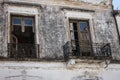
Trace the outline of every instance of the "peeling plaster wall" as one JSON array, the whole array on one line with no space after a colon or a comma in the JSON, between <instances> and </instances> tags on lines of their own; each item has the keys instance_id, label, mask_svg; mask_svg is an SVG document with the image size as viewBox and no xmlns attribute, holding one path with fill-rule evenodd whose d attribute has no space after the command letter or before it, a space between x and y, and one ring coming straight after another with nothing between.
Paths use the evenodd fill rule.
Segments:
<instances>
[{"instance_id":1,"label":"peeling plaster wall","mask_svg":"<svg viewBox=\"0 0 120 80\"><path fill-rule=\"evenodd\" d=\"M63 47L66 43L66 42L70 40L69 37L69 29L68 31L69 25L69 21L68 23L69 18L78 18L74 16L79 14L76 13L82 13L84 14L80 15L78 19L81 19L81 15L82 17L83 18L90 19L90 27L92 39L93 44L94 43L111 43L112 50L112 54L114 59L120 59L119 47L118 42L117 33L114 19L111 13L112 11L111 0L109 0L106 2L106 0L97 0L99 1L93 0L95 1L79 0L48 0L50 1L42 0L36 0L32 1L32 0L28 2L28 0L5 0L5 4L1 5L0 9L1 19L0 23L1 27L1 35L0 40L2 40L1 45L1 55L7 56L6 55L7 47L8 37L8 26L9 22L10 21L4 20L9 18L7 10L7 7L11 6L23 7L23 9L27 9L25 8L27 7L31 8L36 7L39 13L38 12L38 16L36 20L38 21L37 29L38 31L36 36L38 37L37 40L39 42L37 42L40 46L40 58L52 58L61 59L64 57L63 52ZM66 17L65 11L67 11L75 14L71 14L70 16ZM86 18L87 14L91 16L91 17ZM108 4L100 4L103 2L105 2ZM6 21L8 23L5 25ZM17 10L13 10L16 11L17 13ZM29 14L29 13L30 12L26 13ZM4 12L5 10L5 14Z\"/></svg>"},{"instance_id":2,"label":"peeling plaster wall","mask_svg":"<svg viewBox=\"0 0 120 80\"><path fill-rule=\"evenodd\" d=\"M119 44L118 39L117 35L118 37L116 27L114 19L112 15L112 10L108 9L103 9L105 10L97 10L95 15L94 18L94 25L93 23L94 27L95 37L96 40L94 40L98 43L103 43L101 42L106 43L111 43L112 53L114 59L119 59L120 54L119 49Z\"/></svg>"},{"instance_id":3,"label":"peeling plaster wall","mask_svg":"<svg viewBox=\"0 0 120 80\"><path fill-rule=\"evenodd\" d=\"M2 56L6 57L7 55L7 32L6 31L7 27L5 26L6 24L6 19L7 19L4 12L4 8L3 4L0 3L0 56Z\"/></svg>"},{"instance_id":4,"label":"peeling plaster wall","mask_svg":"<svg viewBox=\"0 0 120 80\"><path fill-rule=\"evenodd\" d=\"M69 20L70 18L77 19L88 19L90 24L90 28L92 40L93 43L111 43L112 53L113 59L115 59L120 60L120 56L119 47L116 28L114 19L111 13L112 11L111 0L58 0L8 0L4 0L7 1L11 1L9 2L1 3L0 6L0 56L8 57L7 56L7 43L9 42L8 35L9 27L8 27L10 24L9 19L10 21L10 16L8 15L15 13L25 15L32 15L36 16L35 18L36 22L37 38L36 43L40 45L40 54L39 58L54 59L63 59L64 55L63 54L63 47L69 40L70 42L69 27ZM96 60L89 62L91 60L84 60L80 62L77 62L73 60L69 60L68 62L29 62L24 62L4 61L0 61L0 80L118 80L120 79L119 74L120 76L120 65L111 63L109 61L105 61L97 62Z\"/></svg>"},{"instance_id":5,"label":"peeling plaster wall","mask_svg":"<svg viewBox=\"0 0 120 80\"><path fill-rule=\"evenodd\" d=\"M93 64L83 63L69 64L61 62L49 62L51 63L45 62L14 62L8 62L4 61L6 62L0 62L0 80L62 80L60 79L65 80L119 80L120 76L120 65L118 64L112 64L112 63L107 66L103 63L97 64L99 63L91 63Z\"/></svg>"},{"instance_id":6,"label":"peeling plaster wall","mask_svg":"<svg viewBox=\"0 0 120 80\"><path fill-rule=\"evenodd\" d=\"M44 51L46 51L42 54L45 55L48 59L48 57L53 58L57 58L55 59L62 57L63 57L63 47L65 43L65 37L66 39L65 33L66 35L64 27L64 17L62 13L62 12L58 6L50 6L42 5L41 13L41 17L40 21L41 21L40 23L41 31L43 38L43 48L45 48Z\"/></svg>"}]
</instances>

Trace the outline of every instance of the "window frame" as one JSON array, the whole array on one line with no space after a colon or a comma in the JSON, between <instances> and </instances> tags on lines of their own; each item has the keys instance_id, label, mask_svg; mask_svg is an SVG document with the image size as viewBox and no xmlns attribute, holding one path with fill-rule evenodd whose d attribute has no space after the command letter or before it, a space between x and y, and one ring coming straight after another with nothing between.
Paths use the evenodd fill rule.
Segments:
<instances>
[{"instance_id":1,"label":"window frame","mask_svg":"<svg viewBox=\"0 0 120 80\"><path fill-rule=\"evenodd\" d=\"M27 25L27 27L32 27L33 29L34 30L31 32L35 32L35 17L33 16L28 16L16 15L11 15L11 23L10 21L12 28L11 30L13 31L14 27L13 29L13 26L21 26L21 31L24 32L25 32L25 27L26 27L25 23L24 19L25 21L25 18L30 19L32 19L32 25L30 26L31 25ZM21 18L21 25L14 25L13 22L13 18Z\"/></svg>"},{"instance_id":2,"label":"window frame","mask_svg":"<svg viewBox=\"0 0 120 80\"><path fill-rule=\"evenodd\" d=\"M71 19L70 17L69 21L69 25L70 37L70 41L71 39L71 31L72 31L70 27L71 26L70 23L77 23L77 28L76 33L77 31L78 35L81 33L79 32L83 33L87 33L88 32L90 41L92 45L92 38L91 34L90 25L88 24L90 24L88 19L84 20L85 19ZM84 31L80 31L80 23L82 22L86 22L88 26L88 31ZM77 38L80 39L79 37ZM74 29L73 30L74 32Z\"/></svg>"},{"instance_id":3,"label":"window frame","mask_svg":"<svg viewBox=\"0 0 120 80\"><path fill-rule=\"evenodd\" d=\"M20 17L12 17L12 25L18 26L22 25L22 18ZM17 18L21 19L21 24L14 24L13 19L14 18L19 19Z\"/></svg>"},{"instance_id":4,"label":"window frame","mask_svg":"<svg viewBox=\"0 0 120 80\"><path fill-rule=\"evenodd\" d=\"M84 45L82 42L82 45L80 41L82 40L80 37L80 33L88 33L89 39L88 43L90 47L90 51L92 52L93 47L92 49L92 45L91 32L90 27L89 23L90 25L89 20L86 20L82 19L84 20L80 19L69 19L69 24L70 37L71 47L72 45L73 49L77 47L75 46L79 46L79 48L83 45ZM77 27L76 25L77 29L76 31L78 34L78 40L72 40L71 34L72 33L70 32L74 32L74 28L73 27L73 31L71 31L71 27L70 29L71 25L70 23L76 23ZM80 23L82 22L86 22L88 27L87 26L88 30L86 31L80 31ZM77 43L78 43L78 45L74 45ZM91 52L90 55L92 55ZM88 57L87 55L86 57ZM83 47L84 47L85 46L83 46Z\"/></svg>"}]
</instances>

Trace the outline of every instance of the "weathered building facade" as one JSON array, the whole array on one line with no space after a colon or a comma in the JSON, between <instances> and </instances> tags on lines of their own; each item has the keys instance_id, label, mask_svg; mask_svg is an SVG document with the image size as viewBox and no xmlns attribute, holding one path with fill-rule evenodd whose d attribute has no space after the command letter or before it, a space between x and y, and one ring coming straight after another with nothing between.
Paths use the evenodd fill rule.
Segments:
<instances>
[{"instance_id":1,"label":"weathered building facade","mask_svg":"<svg viewBox=\"0 0 120 80\"><path fill-rule=\"evenodd\" d=\"M60 79L67 80L118 80L120 72L119 71L120 65L116 63L116 64L111 61L120 60L120 48L118 30L116 26L116 23L114 15L113 16L112 0L2 0L0 3L0 58L7 60L34 60L40 62L33 62L35 61L30 62L6 61L0 61L0 80L33 80L31 79L40 80L62 80ZM114 78L109 76L114 75ZM50 59L53 62L49 62ZM42 61L45 60L45 62Z\"/></svg>"}]
</instances>

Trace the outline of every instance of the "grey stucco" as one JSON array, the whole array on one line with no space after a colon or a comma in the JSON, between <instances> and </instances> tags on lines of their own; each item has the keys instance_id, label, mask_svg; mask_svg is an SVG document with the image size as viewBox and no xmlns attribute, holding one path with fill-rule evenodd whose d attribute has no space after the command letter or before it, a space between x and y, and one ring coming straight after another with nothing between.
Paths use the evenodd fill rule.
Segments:
<instances>
[{"instance_id":1,"label":"grey stucco","mask_svg":"<svg viewBox=\"0 0 120 80\"><path fill-rule=\"evenodd\" d=\"M63 49L62 49L65 43L65 39L66 35L64 25L64 16L61 11L59 7L57 6L50 6L42 5L41 14L40 24L42 36L43 36L43 42L42 40L43 44L43 47L45 51L45 53L44 53L46 57L57 58L63 57ZM40 40L41 42L41 39Z\"/></svg>"},{"instance_id":2,"label":"grey stucco","mask_svg":"<svg viewBox=\"0 0 120 80\"><path fill-rule=\"evenodd\" d=\"M0 7L0 55L4 57L7 56L7 41L6 43L7 39L6 41L7 34L6 36L7 33L6 31L7 27L5 26L6 24L6 19L7 19L5 14L4 11L4 6L1 2Z\"/></svg>"},{"instance_id":3,"label":"grey stucco","mask_svg":"<svg viewBox=\"0 0 120 80\"><path fill-rule=\"evenodd\" d=\"M39 38L40 52L40 58L47 58L45 59L52 58L61 59L64 57L63 50L63 46L70 40L67 40L67 33L66 28L68 28L69 27L64 24L70 24L65 22L67 22L67 20L65 16L64 11L65 10L61 9L66 7L72 9L68 11L73 11L74 13L74 9L78 9L78 12L82 12L79 9L91 10L94 11L93 14L92 18L93 22L92 24L93 30L94 32L91 33L95 38L93 42L94 43L111 43L113 59L120 59L119 47L117 34L115 22L112 13L112 9L111 0L106 1L107 4L102 4L102 2L95 3L89 2L85 2L78 0L80 1L76 3L76 1L73 3L72 1L64 2L64 0L59 4L58 5L57 1L53 2L53 4L46 1L42 3L41 4L38 0L38 3L36 3L37 1L35 3L31 2L30 4L27 4L27 0L26 1L24 4L22 3L19 1L15 1L17 3L12 3L14 0L11 2L6 2L4 5L2 2L0 5L0 55L5 57L6 56L7 48L7 30L8 28L5 23L6 23L8 17L7 16L5 12L4 14L5 8L5 4L12 5L16 6L20 6L24 5L30 7L37 7L39 11L39 16L38 20L39 24L38 29L39 33L37 34ZM19 3L19 5L15 5L18 3ZM83 2L83 5L79 5L82 4ZM85 11L86 13L87 13L87 11ZM88 10L88 14L89 12ZM65 0L66 1L68 0ZM21 1L22 2L22 0Z\"/></svg>"}]
</instances>

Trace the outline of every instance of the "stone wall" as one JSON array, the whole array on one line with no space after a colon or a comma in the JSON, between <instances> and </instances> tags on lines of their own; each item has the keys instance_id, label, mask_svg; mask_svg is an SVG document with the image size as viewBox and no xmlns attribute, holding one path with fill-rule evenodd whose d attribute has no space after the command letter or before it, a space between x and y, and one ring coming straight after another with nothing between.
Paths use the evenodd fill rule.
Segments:
<instances>
[{"instance_id":1,"label":"stone wall","mask_svg":"<svg viewBox=\"0 0 120 80\"><path fill-rule=\"evenodd\" d=\"M4 6L1 2L0 5L0 56L5 56L3 57L7 56L7 31L6 33L7 26L5 26L6 24L6 19L7 19L4 12Z\"/></svg>"},{"instance_id":2,"label":"stone wall","mask_svg":"<svg viewBox=\"0 0 120 80\"><path fill-rule=\"evenodd\" d=\"M100 42L103 43L101 42L107 43L111 43L112 53L114 59L119 59L119 57L118 57L120 53L119 50L119 43L117 31L114 18L112 14L112 10L108 9L103 9L105 10L98 10L100 11L97 10L95 15L94 18L94 23L95 21L94 25L95 29L94 28L95 34L95 38L98 43Z\"/></svg>"},{"instance_id":3,"label":"stone wall","mask_svg":"<svg viewBox=\"0 0 120 80\"><path fill-rule=\"evenodd\" d=\"M40 15L41 13L40 23L41 31L43 38L43 46L45 53L43 55L45 54L46 57L57 58L55 59L62 57L63 57L63 47L65 43L66 34L65 31L66 33L64 26L64 14L63 16L61 9L60 11L60 7L56 6L50 6L42 5L41 11Z\"/></svg>"},{"instance_id":4,"label":"stone wall","mask_svg":"<svg viewBox=\"0 0 120 80\"><path fill-rule=\"evenodd\" d=\"M40 58L53 58L60 59L64 57L63 51L63 47L69 40L70 42L69 28L69 18L76 18L81 19L81 17L83 18L90 19L90 24L92 40L93 43L111 43L113 58L116 59L120 59L119 46L118 41L116 28L114 19L112 15L112 11L111 0L108 0L107 2L104 0L94 1L88 1L78 0L81 2L79 3L75 1L79 1L77 0L53 0L50 1L42 0L37 1L37 0L29 2L27 1L29 0L5 0L5 4L1 4L0 11L0 18L1 32L0 36L1 44L1 55L7 56L6 55L7 48L8 38L8 29L9 21L10 17L7 15L12 14L9 12L13 12L18 13L22 11L24 12L25 11L21 9L26 9L25 10L32 8L35 8L35 10L38 10L38 14L35 15L39 16L36 18L36 21L38 21L37 30L38 30L37 34L38 40L37 38L37 43L39 43L40 47ZM10 11L9 6L23 7L20 9L22 10L21 11L13 9L13 11L14 12ZM66 14L69 15L68 11L69 12L74 14L70 14L70 16L66 16ZM99 4L103 2L105 2L108 4ZM26 11L25 14L26 16L26 12L28 14L30 13ZM86 17L90 15L90 17ZM77 16L78 14L79 18ZM75 15L76 13L76 17Z\"/></svg>"}]
</instances>

